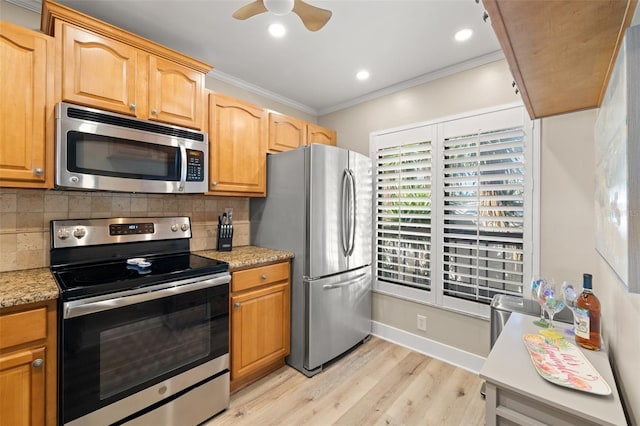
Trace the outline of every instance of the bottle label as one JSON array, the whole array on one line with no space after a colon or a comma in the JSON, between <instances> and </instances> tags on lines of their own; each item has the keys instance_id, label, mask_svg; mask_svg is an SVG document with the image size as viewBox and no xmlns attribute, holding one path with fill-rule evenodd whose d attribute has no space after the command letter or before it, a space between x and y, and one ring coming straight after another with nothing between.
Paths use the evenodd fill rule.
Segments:
<instances>
[{"instance_id":1,"label":"bottle label","mask_svg":"<svg viewBox=\"0 0 640 426\"><path fill-rule=\"evenodd\" d=\"M581 308L574 308L574 319L575 335L585 339L590 339L590 323L589 310Z\"/></svg>"}]
</instances>

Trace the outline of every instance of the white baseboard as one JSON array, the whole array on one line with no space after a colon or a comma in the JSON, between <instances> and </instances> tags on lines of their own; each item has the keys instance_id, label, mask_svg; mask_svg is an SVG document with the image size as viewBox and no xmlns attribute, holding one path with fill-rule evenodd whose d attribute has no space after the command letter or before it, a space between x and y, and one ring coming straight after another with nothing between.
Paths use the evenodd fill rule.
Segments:
<instances>
[{"instance_id":1,"label":"white baseboard","mask_svg":"<svg viewBox=\"0 0 640 426\"><path fill-rule=\"evenodd\" d=\"M408 348L420 353L464 369L473 373L478 374L485 360L484 357L423 337L408 332L376 321L372 321L372 334L380 338Z\"/></svg>"}]
</instances>

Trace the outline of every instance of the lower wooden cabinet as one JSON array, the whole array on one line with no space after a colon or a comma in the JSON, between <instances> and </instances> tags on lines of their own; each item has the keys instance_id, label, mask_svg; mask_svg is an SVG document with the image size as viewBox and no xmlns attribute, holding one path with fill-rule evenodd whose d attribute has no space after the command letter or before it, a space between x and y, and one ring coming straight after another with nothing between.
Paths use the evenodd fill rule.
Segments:
<instances>
[{"instance_id":1,"label":"lower wooden cabinet","mask_svg":"<svg viewBox=\"0 0 640 426\"><path fill-rule=\"evenodd\" d=\"M0 310L0 426L23 426L56 425L56 309L55 300L47 303L32 304L24 307L16 307Z\"/></svg>"},{"instance_id":2,"label":"lower wooden cabinet","mask_svg":"<svg viewBox=\"0 0 640 426\"><path fill-rule=\"evenodd\" d=\"M284 365L284 358L290 353L290 261L234 272L232 274L230 302L231 322L231 390L234 391L258 379Z\"/></svg>"}]
</instances>

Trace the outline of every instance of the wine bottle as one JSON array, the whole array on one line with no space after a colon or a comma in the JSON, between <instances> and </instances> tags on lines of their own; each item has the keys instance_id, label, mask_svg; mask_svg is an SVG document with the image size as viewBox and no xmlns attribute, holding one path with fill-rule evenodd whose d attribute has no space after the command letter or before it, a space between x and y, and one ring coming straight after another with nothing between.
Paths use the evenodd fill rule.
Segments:
<instances>
[{"instance_id":1,"label":"wine bottle","mask_svg":"<svg viewBox=\"0 0 640 426\"><path fill-rule=\"evenodd\" d=\"M601 346L601 306L599 301L593 292L592 285L592 274L583 274L583 291L578 297L575 303L574 315L575 335L576 343L582 347L591 350L599 350Z\"/></svg>"}]
</instances>

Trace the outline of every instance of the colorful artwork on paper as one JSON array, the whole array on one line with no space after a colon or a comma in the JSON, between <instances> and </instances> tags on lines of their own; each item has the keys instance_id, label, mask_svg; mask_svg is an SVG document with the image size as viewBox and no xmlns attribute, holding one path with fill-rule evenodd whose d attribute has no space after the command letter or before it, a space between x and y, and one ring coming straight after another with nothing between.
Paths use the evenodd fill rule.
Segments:
<instances>
[{"instance_id":1,"label":"colorful artwork on paper","mask_svg":"<svg viewBox=\"0 0 640 426\"><path fill-rule=\"evenodd\" d=\"M537 372L545 379L554 384L582 391L600 395L608 395L612 392L609 386L577 347L564 339L559 339L551 344L542 336L538 334L524 334L523 341L529 353Z\"/></svg>"}]
</instances>

